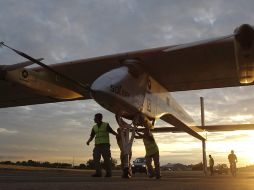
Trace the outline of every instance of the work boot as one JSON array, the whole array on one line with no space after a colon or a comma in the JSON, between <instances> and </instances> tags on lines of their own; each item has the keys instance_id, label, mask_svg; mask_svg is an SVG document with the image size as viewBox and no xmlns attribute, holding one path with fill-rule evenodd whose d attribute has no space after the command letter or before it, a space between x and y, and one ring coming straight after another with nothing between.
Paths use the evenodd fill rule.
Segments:
<instances>
[{"instance_id":1,"label":"work boot","mask_svg":"<svg viewBox=\"0 0 254 190\"><path fill-rule=\"evenodd\" d=\"M92 177L102 177L102 175L97 173L95 173L90 176Z\"/></svg>"},{"instance_id":2,"label":"work boot","mask_svg":"<svg viewBox=\"0 0 254 190\"><path fill-rule=\"evenodd\" d=\"M124 168L123 171L122 178L127 178L127 179L131 178L132 175L130 174L132 174L128 167Z\"/></svg>"},{"instance_id":3,"label":"work boot","mask_svg":"<svg viewBox=\"0 0 254 190\"><path fill-rule=\"evenodd\" d=\"M155 173L152 171L150 172L148 172L148 177L151 178L155 177Z\"/></svg>"},{"instance_id":4,"label":"work boot","mask_svg":"<svg viewBox=\"0 0 254 190\"><path fill-rule=\"evenodd\" d=\"M156 176L156 179L161 179L161 175L157 175L159 176Z\"/></svg>"},{"instance_id":5,"label":"work boot","mask_svg":"<svg viewBox=\"0 0 254 190\"><path fill-rule=\"evenodd\" d=\"M105 173L107 174L103 177L112 177L112 174L110 173Z\"/></svg>"}]
</instances>

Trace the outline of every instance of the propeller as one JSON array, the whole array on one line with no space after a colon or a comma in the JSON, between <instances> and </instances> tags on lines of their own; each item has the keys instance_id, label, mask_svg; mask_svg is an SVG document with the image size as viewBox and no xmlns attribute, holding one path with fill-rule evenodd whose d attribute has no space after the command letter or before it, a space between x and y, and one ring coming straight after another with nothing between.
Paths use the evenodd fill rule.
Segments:
<instances>
[{"instance_id":1,"label":"propeller","mask_svg":"<svg viewBox=\"0 0 254 190\"><path fill-rule=\"evenodd\" d=\"M247 50L250 49L253 44L254 38L254 30L253 26L246 24L244 24L239 27L235 29L234 34L235 38L240 44L242 48Z\"/></svg>"},{"instance_id":2,"label":"propeller","mask_svg":"<svg viewBox=\"0 0 254 190\"><path fill-rule=\"evenodd\" d=\"M11 70L25 66L31 65L32 64L36 64L53 73L59 77L64 79L70 82L79 87L80 87L87 92L91 91L89 85L86 85L68 76L57 71L45 64L41 62L42 58L38 59L36 59L32 57L25 53L15 49L7 45L3 42L0 42L0 47L4 47L3 46L13 51L19 55L29 60L29 61L13 65L0 67L0 80L3 76L1 74L6 75L6 71Z\"/></svg>"}]
</instances>

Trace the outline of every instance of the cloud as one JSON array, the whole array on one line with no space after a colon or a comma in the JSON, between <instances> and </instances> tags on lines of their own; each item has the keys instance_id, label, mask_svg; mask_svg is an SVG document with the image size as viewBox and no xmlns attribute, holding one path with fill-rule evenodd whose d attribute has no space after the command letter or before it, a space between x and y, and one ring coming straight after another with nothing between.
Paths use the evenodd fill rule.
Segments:
<instances>
[{"instance_id":1,"label":"cloud","mask_svg":"<svg viewBox=\"0 0 254 190\"><path fill-rule=\"evenodd\" d=\"M5 160L3 161L12 160L21 160L25 158L21 156L6 155L1 155L0 158L0 160Z\"/></svg>"},{"instance_id":2,"label":"cloud","mask_svg":"<svg viewBox=\"0 0 254 190\"><path fill-rule=\"evenodd\" d=\"M0 128L0 134L15 134L19 132L15 130L9 130L4 128Z\"/></svg>"},{"instance_id":3,"label":"cloud","mask_svg":"<svg viewBox=\"0 0 254 190\"><path fill-rule=\"evenodd\" d=\"M251 120L252 119L253 121L253 115L249 114L247 115L233 115L228 118L230 119L234 122L243 123L245 123Z\"/></svg>"},{"instance_id":4,"label":"cloud","mask_svg":"<svg viewBox=\"0 0 254 190\"><path fill-rule=\"evenodd\" d=\"M199 10L198 16L196 16L193 18L195 22L202 24L213 26L216 20L216 15L213 10L210 10L203 9Z\"/></svg>"}]
</instances>

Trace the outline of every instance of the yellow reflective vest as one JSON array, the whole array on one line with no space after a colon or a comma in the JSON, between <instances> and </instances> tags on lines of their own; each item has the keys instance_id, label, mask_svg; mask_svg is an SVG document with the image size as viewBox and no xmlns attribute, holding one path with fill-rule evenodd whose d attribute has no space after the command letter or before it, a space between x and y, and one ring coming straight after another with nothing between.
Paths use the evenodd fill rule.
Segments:
<instances>
[{"instance_id":1,"label":"yellow reflective vest","mask_svg":"<svg viewBox=\"0 0 254 190\"><path fill-rule=\"evenodd\" d=\"M158 146L157 145L155 141L153 136L150 136L153 138L143 138L143 140L145 147L146 152L146 156L150 156L158 152L159 152Z\"/></svg>"},{"instance_id":2,"label":"yellow reflective vest","mask_svg":"<svg viewBox=\"0 0 254 190\"><path fill-rule=\"evenodd\" d=\"M97 124L93 126L93 129L95 133L95 142L96 146L98 144L108 144L110 143L109 136L109 132L107 130L108 123L102 122L99 128Z\"/></svg>"}]
</instances>

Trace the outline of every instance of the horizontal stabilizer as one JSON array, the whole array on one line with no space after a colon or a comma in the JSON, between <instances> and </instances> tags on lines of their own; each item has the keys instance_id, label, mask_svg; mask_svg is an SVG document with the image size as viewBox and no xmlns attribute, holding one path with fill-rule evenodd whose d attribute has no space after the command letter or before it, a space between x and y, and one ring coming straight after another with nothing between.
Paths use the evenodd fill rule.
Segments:
<instances>
[{"instance_id":1,"label":"horizontal stabilizer","mask_svg":"<svg viewBox=\"0 0 254 190\"><path fill-rule=\"evenodd\" d=\"M254 130L254 124L231 124L229 125L217 125L201 126L197 126L201 129L209 132L224 131L228 131L243 130Z\"/></svg>"},{"instance_id":2,"label":"horizontal stabilizer","mask_svg":"<svg viewBox=\"0 0 254 190\"><path fill-rule=\"evenodd\" d=\"M156 128L156 127L152 129L151 128L151 132L156 133L164 133L168 132L177 133L183 132L185 131L178 129L180 128L174 127L160 127ZM144 130L144 128L138 128L137 131L139 132L143 132Z\"/></svg>"},{"instance_id":3,"label":"horizontal stabilizer","mask_svg":"<svg viewBox=\"0 0 254 190\"><path fill-rule=\"evenodd\" d=\"M245 130L254 130L254 124L232 124L230 125L218 125L200 126L196 126L199 128L204 131L212 132L227 131ZM154 133L163 133L167 132L178 133L185 132L185 131L177 127L160 127L156 128L155 126L155 128L151 130ZM142 131L144 129L140 128L142 129L138 129L138 131Z\"/></svg>"}]
</instances>

